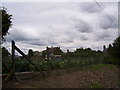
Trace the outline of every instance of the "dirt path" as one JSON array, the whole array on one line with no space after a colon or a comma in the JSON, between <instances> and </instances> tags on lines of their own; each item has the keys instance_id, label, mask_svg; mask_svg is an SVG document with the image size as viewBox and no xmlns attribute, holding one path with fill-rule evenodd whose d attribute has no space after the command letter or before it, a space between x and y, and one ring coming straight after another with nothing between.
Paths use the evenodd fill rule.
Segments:
<instances>
[{"instance_id":1,"label":"dirt path","mask_svg":"<svg viewBox=\"0 0 120 90\"><path fill-rule=\"evenodd\" d=\"M41 78L41 77L30 80L26 80L19 83L14 84L14 85L10 83L5 83L4 82L3 87L14 88L14 87L19 88L19 87L22 88L117 88L119 87L118 82L118 70L116 66L110 65L109 66L97 68L93 67L86 67L81 70L81 68L77 68L77 69L75 68L71 70L70 69L64 70L59 70L59 72L55 70L52 71L50 76L49 76L45 78ZM55 76L56 71L57 73ZM62 76L61 74L62 72Z\"/></svg>"}]
</instances>

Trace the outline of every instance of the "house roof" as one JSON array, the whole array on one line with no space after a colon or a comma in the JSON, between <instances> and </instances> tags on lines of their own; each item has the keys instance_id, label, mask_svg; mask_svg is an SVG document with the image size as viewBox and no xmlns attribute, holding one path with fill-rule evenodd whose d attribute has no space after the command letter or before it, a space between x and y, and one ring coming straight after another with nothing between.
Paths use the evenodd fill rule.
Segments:
<instances>
[{"instance_id":1,"label":"house roof","mask_svg":"<svg viewBox=\"0 0 120 90\"><path fill-rule=\"evenodd\" d=\"M42 51L47 53L47 48L49 50L49 54L55 54L57 52L55 51L64 52L59 48L61 47L54 47L50 46L52 47L47 47L46 50Z\"/></svg>"}]
</instances>

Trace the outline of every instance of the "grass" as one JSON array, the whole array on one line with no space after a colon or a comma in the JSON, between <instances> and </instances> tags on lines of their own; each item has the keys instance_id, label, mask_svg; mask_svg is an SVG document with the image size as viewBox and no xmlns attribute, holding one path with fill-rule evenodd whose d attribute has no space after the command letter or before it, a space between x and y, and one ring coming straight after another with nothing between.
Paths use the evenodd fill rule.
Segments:
<instances>
[{"instance_id":1,"label":"grass","mask_svg":"<svg viewBox=\"0 0 120 90\"><path fill-rule=\"evenodd\" d=\"M88 88L103 88L103 86L99 84L95 83L92 83L88 85Z\"/></svg>"},{"instance_id":2,"label":"grass","mask_svg":"<svg viewBox=\"0 0 120 90\"><path fill-rule=\"evenodd\" d=\"M91 68L94 69L99 69L104 67L108 67L110 69L114 69L115 67L111 65L107 64L99 64L95 65L92 65Z\"/></svg>"}]
</instances>

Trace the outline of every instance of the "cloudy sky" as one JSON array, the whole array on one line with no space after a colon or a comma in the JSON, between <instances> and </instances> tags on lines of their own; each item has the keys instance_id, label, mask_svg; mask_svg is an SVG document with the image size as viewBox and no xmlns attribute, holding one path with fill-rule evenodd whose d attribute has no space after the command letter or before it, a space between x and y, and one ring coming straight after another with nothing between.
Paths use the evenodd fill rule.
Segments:
<instances>
[{"instance_id":1,"label":"cloudy sky","mask_svg":"<svg viewBox=\"0 0 120 90\"><path fill-rule=\"evenodd\" d=\"M13 40L17 43L15 44L26 53L28 52L28 49L30 49L41 51L46 49L46 46L60 46L63 51L65 51L68 49L72 51L76 49L81 47L85 48L90 47L91 49L98 50L102 50L103 45L108 45L108 44L113 42L113 41L118 35L118 26L117 28L118 22L118 3L116 2L99 2L98 6L97 3L95 2L5 2L4 1L3 6L7 8L9 13L13 15L13 25L10 30L9 34L6 38L6 42L4 44L5 48L6 46L9 51L11 48L11 40ZM100 5L102 8L102 10L99 6Z\"/></svg>"}]
</instances>

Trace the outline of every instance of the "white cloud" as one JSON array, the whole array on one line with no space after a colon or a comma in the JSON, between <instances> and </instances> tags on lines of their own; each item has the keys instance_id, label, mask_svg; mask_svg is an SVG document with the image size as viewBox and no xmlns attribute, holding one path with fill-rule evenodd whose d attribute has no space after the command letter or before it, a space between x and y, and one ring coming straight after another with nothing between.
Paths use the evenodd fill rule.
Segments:
<instances>
[{"instance_id":1,"label":"white cloud","mask_svg":"<svg viewBox=\"0 0 120 90\"><path fill-rule=\"evenodd\" d=\"M3 2L94 2L96 0L3 0ZM120 0L113 0L115 1L111 0L99 0L99 2L118 2Z\"/></svg>"},{"instance_id":2,"label":"white cloud","mask_svg":"<svg viewBox=\"0 0 120 90\"><path fill-rule=\"evenodd\" d=\"M77 3L79 2L69 3L64 3L66 2L60 3L55 2L53 3L39 3L28 3L22 2L24 3L4 3L4 6L8 8L9 13L13 15L13 25L10 31L10 35L7 36L7 41L10 42L11 40L15 40L20 46L23 50L26 49L32 48L34 50L41 50L45 49L46 46L59 46L65 51L66 49L75 50L75 48L84 47L89 47L93 49L102 49L103 44L107 45L113 41L117 36L117 27L113 24L111 22L107 16L105 15L104 11L99 8L95 2ZM100 3L104 8L105 12L107 13L113 18L114 22L117 22L117 3Z\"/></svg>"}]
</instances>

